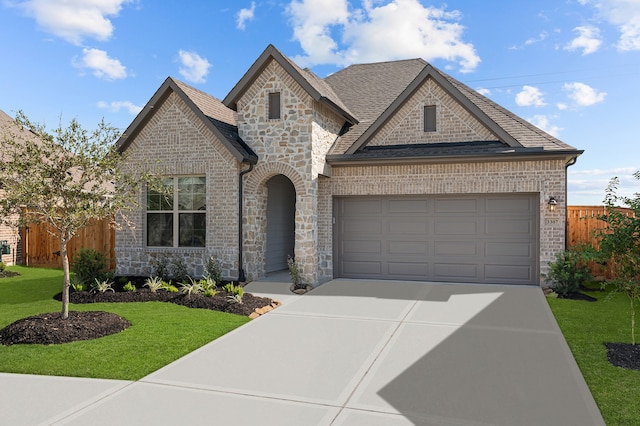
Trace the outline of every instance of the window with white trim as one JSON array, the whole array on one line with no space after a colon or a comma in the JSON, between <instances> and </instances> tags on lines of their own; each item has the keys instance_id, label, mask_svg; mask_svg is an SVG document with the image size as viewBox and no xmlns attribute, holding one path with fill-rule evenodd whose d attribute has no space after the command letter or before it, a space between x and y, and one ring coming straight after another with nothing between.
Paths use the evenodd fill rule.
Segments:
<instances>
[{"instance_id":1,"label":"window with white trim","mask_svg":"<svg viewBox=\"0 0 640 426\"><path fill-rule=\"evenodd\" d=\"M162 182L165 187L164 191L147 190L147 222L146 226L147 246L154 247L205 247L206 237L206 178L202 176L188 176L184 177L167 177Z\"/></svg>"}]
</instances>

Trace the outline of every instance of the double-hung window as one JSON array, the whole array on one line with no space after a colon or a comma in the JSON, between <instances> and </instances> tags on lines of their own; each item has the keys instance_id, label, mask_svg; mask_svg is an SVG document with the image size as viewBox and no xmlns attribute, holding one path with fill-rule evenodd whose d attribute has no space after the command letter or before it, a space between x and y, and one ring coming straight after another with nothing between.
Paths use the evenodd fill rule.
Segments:
<instances>
[{"instance_id":1,"label":"double-hung window","mask_svg":"<svg viewBox=\"0 0 640 426\"><path fill-rule=\"evenodd\" d=\"M166 247L204 247L206 239L206 178L202 176L190 176L186 177L171 177L163 179L164 190L156 191L148 188L147 195L147 246Z\"/></svg>"}]
</instances>

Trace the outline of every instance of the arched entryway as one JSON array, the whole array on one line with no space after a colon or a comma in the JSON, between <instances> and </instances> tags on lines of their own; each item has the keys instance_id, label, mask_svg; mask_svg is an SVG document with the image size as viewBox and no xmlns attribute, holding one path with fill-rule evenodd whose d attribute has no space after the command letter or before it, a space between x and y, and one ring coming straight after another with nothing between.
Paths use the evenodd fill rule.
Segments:
<instances>
[{"instance_id":1,"label":"arched entryway","mask_svg":"<svg viewBox=\"0 0 640 426\"><path fill-rule=\"evenodd\" d=\"M266 184L268 193L267 200L267 232L266 245L265 268L266 273L279 271L287 269L287 256L294 256L295 244L295 212L296 194L294 186L290 179L285 176L280 174L275 176L268 180Z\"/></svg>"}]
</instances>

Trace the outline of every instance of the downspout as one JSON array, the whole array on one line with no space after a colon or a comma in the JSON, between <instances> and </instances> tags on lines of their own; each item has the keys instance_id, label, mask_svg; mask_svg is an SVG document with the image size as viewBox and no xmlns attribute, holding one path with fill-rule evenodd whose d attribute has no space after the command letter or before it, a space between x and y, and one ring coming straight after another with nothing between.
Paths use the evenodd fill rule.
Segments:
<instances>
[{"instance_id":1,"label":"downspout","mask_svg":"<svg viewBox=\"0 0 640 426\"><path fill-rule=\"evenodd\" d=\"M571 159L565 166L565 227L564 242L565 250L569 249L568 244L568 234L569 230L568 221L568 168L573 165L577 162L577 156Z\"/></svg>"},{"instance_id":2,"label":"downspout","mask_svg":"<svg viewBox=\"0 0 640 426\"><path fill-rule=\"evenodd\" d=\"M244 170L239 173L238 194L238 216L239 220L238 227L238 249L239 247L238 256L238 281L241 282L247 281L246 280L245 272L243 266L243 176L253 170L254 165L255 164L251 162L248 169Z\"/></svg>"}]
</instances>

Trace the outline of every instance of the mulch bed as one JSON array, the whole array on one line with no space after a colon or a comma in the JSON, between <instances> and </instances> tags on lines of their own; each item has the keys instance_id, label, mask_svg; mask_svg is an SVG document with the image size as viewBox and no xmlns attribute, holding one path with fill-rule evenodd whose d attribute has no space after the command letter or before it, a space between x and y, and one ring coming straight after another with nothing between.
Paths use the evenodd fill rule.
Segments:
<instances>
[{"instance_id":1,"label":"mulch bed","mask_svg":"<svg viewBox=\"0 0 640 426\"><path fill-rule=\"evenodd\" d=\"M11 271L5 270L1 271L0 272L0 278L7 278L16 276L20 275L19 273Z\"/></svg>"},{"instance_id":2,"label":"mulch bed","mask_svg":"<svg viewBox=\"0 0 640 426\"><path fill-rule=\"evenodd\" d=\"M102 311L91 311L83 312L69 311L69 319L62 319L60 313L47 313L21 319L0 330L0 345L25 344L41 344L46 345L93 339L121 332L130 326L129 322L115 314ZM280 303L268 298L254 296L250 293L244 293L241 303L236 303L227 298L229 294L223 291L212 297L196 294L189 295L164 291L151 292L147 289L138 289L133 292L114 292L96 293L83 291L70 293L70 302L76 304L101 303L146 302L153 301L170 302L192 308L210 309L254 318L280 305ZM56 297L59 301L60 293Z\"/></svg>"},{"instance_id":3,"label":"mulch bed","mask_svg":"<svg viewBox=\"0 0 640 426\"><path fill-rule=\"evenodd\" d=\"M0 330L0 344L7 346L15 344L41 344L45 345L65 343L82 340L89 340L121 332L131 325L128 321L115 314L102 311L94 311L82 312L70 311L68 319L62 319L61 312L40 314L18 320L4 328Z\"/></svg>"},{"instance_id":4,"label":"mulch bed","mask_svg":"<svg viewBox=\"0 0 640 426\"><path fill-rule=\"evenodd\" d=\"M615 366L627 369L636 370L640 370L640 344L633 345L628 343L605 343L607 350L607 358L610 363Z\"/></svg>"},{"instance_id":5,"label":"mulch bed","mask_svg":"<svg viewBox=\"0 0 640 426\"><path fill-rule=\"evenodd\" d=\"M70 293L70 302L76 304L121 302L141 302L158 301L174 303L192 308L198 308L214 310L246 316L250 316L255 310L267 306L271 305L275 302L271 298L257 297L250 293L244 293L241 304L235 303L228 298L229 294L222 291L212 297L208 297L201 294L194 294L188 295L180 293L172 293L162 290L152 292L145 288L130 292L107 292L103 293L85 292L87 291Z\"/></svg>"},{"instance_id":6,"label":"mulch bed","mask_svg":"<svg viewBox=\"0 0 640 426\"><path fill-rule=\"evenodd\" d=\"M563 299L580 300L592 302L596 302L598 299L580 292L576 292L572 293L562 294L557 293L557 297Z\"/></svg>"}]
</instances>

